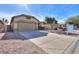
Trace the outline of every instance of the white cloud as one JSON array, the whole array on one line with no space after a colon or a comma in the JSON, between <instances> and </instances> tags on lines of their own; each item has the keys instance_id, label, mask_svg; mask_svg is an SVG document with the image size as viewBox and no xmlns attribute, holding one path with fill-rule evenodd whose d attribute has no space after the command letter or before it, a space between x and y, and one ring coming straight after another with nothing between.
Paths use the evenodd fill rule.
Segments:
<instances>
[{"instance_id":1,"label":"white cloud","mask_svg":"<svg viewBox=\"0 0 79 59\"><path fill-rule=\"evenodd\" d=\"M16 13L12 13L4 12L0 11L0 19L3 18L8 18L8 19L15 15L25 12L29 11L28 5L26 4L16 4L17 9L15 10L18 10L19 13L18 13L14 12ZM19 12L19 11L20 11L21 12Z\"/></svg>"},{"instance_id":2,"label":"white cloud","mask_svg":"<svg viewBox=\"0 0 79 59\"><path fill-rule=\"evenodd\" d=\"M18 10L14 13L8 13L9 11L8 12L4 12L0 11L0 19L4 17L7 18L9 18L15 15L20 14L26 12L26 14L29 10L30 11L27 4L16 4L17 9L15 10ZM16 13L17 12L19 13Z\"/></svg>"},{"instance_id":3,"label":"white cloud","mask_svg":"<svg viewBox=\"0 0 79 59\"><path fill-rule=\"evenodd\" d=\"M0 20L2 20L2 18L8 19L10 23L10 21L12 16L13 16L25 13L30 14L31 14L31 12L27 4L16 4L17 9L19 13L15 13L17 12L13 13L3 12L0 11Z\"/></svg>"},{"instance_id":4,"label":"white cloud","mask_svg":"<svg viewBox=\"0 0 79 59\"><path fill-rule=\"evenodd\" d=\"M60 24L64 24L65 22L65 20L63 19L58 19L58 23Z\"/></svg>"},{"instance_id":5,"label":"white cloud","mask_svg":"<svg viewBox=\"0 0 79 59\"><path fill-rule=\"evenodd\" d=\"M9 23L10 23L11 17L15 15L16 14L11 14L4 12L0 12L0 20L2 20L2 18L8 19Z\"/></svg>"},{"instance_id":6,"label":"white cloud","mask_svg":"<svg viewBox=\"0 0 79 59\"><path fill-rule=\"evenodd\" d=\"M0 18L6 17L4 18L9 18L15 15L15 14L8 13L4 12L0 12Z\"/></svg>"},{"instance_id":7,"label":"white cloud","mask_svg":"<svg viewBox=\"0 0 79 59\"><path fill-rule=\"evenodd\" d=\"M27 13L32 14L32 11L30 9L28 4L16 4L16 6L17 6L19 11L22 13Z\"/></svg>"},{"instance_id":8,"label":"white cloud","mask_svg":"<svg viewBox=\"0 0 79 59\"><path fill-rule=\"evenodd\" d=\"M20 8L29 9L27 4L17 4L16 6Z\"/></svg>"}]
</instances>

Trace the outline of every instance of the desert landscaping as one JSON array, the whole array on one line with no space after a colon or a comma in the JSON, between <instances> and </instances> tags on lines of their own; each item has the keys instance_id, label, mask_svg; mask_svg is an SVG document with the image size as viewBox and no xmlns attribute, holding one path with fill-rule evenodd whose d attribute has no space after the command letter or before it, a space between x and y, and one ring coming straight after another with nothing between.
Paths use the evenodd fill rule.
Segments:
<instances>
[{"instance_id":1,"label":"desert landscaping","mask_svg":"<svg viewBox=\"0 0 79 59\"><path fill-rule=\"evenodd\" d=\"M30 33L26 32L14 33L12 32L0 33L0 53L9 54L18 54L16 53L21 54L59 54L68 53L66 54L70 53L68 54L72 53L70 54L75 53L79 53L78 50L79 46L77 42L79 41L78 38L79 37L74 35L72 36L73 35L68 35L62 34L60 35L56 33L52 33L44 31L31 31L33 32L28 32Z\"/></svg>"},{"instance_id":2,"label":"desert landscaping","mask_svg":"<svg viewBox=\"0 0 79 59\"><path fill-rule=\"evenodd\" d=\"M45 24L36 19L35 17L27 15L21 14L23 15L20 15L12 17L12 19L10 25L6 25L3 21L0 22L2 27L0 27L4 29L0 31L3 31L0 34L0 53L3 54L75 54L75 53L77 54L79 50L78 51L79 46L78 41L79 43L79 30L73 30L74 27L71 26L74 26L71 24L67 26L70 26L73 28L69 28L72 30L67 29L66 26L62 25L61 27L60 24L56 23L58 22L54 20L54 22L50 21L52 22L47 21L50 23L46 24ZM23 19L24 20L19 20L19 19ZM29 19L31 20L28 20Z\"/></svg>"},{"instance_id":3,"label":"desert landscaping","mask_svg":"<svg viewBox=\"0 0 79 59\"><path fill-rule=\"evenodd\" d=\"M1 12L3 11L3 10L5 11L2 13L1 13L0 19L0 54L79 54L79 14L77 15L76 13L79 13L79 12L77 12L78 10L76 12L77 7L74 5L56 5L51 4L49 5L50 4L40 5L41 4L37 5L28 5L28 8L26 9L23 8L23 6L25 7L26 5L20 6L16 4L11 5L7 5L8 4L4 5L0 5L1 7ZM2 6L10 7L8 9L4 7L2 9ZM9 15L5 14L4 12L8 13L9 13ZM52 6L54 6L53 10L52 7ZM73 11L71 12L69 11L72 10ZM66 11L67 6L68 8ZM72 6L72 9L71 8L71 6ZM45 5L45 9L44 7ZM13 10L13 14L12 12ZM74 15L71 15L72 14Z\"/></svg>"}]
</instances>

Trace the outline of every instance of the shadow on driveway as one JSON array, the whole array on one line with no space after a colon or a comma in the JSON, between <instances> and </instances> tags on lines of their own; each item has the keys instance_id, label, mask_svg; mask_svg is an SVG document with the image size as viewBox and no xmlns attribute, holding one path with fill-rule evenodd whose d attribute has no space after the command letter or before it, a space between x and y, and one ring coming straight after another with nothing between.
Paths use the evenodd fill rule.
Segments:
<instances>
[{"instance_id":1,"label":"shadow on driveway","mask_svg":"<svg viewBox=\"0 0 79 59\"><path fill-rule=\"evenodd\" d=\"M20 32L21 35L29 39L38 38L38 37L47 36L48 33L47 32L39 31L35 31L31 32Z\"/></svg>"},{"instance_id":2,"label":"shadow on driveway","mask_svg":"<svg viewBox=\"0 0 79 59\"><path fill-rule=\"evenodd\" d=\"M28 39L24 37L18 33L8 32L7 31L1 39L2 40L21 40Z\"/></svg>"}]
</instances>

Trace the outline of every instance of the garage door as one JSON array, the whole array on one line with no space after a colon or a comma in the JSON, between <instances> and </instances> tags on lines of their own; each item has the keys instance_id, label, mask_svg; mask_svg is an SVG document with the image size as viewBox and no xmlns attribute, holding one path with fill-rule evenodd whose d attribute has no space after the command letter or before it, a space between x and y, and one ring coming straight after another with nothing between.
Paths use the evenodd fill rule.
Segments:
<instances>
[{"instance_id":1,"label":"garage door","mask_svg":"<svg viewBox=\"0 0 79 59\"><path fill-rule=\"evenodd\" d=\"M35 24L27 23L18 23L18 31L32 31L36 30L36 25Z\"/></svg>"}]
</instances>

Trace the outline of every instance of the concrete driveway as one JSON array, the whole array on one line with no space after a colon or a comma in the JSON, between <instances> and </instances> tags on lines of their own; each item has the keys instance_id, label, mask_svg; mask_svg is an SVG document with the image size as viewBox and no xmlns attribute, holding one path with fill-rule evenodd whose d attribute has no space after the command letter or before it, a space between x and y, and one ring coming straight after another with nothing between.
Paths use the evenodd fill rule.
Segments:
<instances>
[{"instance_id":1,"label":"concrete driveway","mask_svg":"<svg viewBox=\"0 0 79 59\"><path fill-rule=\"evenodd\" d=\"M73 36L61 35L54 33L49 33L45 32L41 31L43 32L39 31L41 32L21 32L21 33L24 37L28 37L29 38L31 42L35 44L42 49L47 53L52 54L57 54L68 53L72 53L76 44L76 43L78 39L79 38L77 38Z\"/></svg>"},{"instance_id":2,"label":"concrete driveway","mask_svg":"<svg viewBox=\"0 0 79 59\"><path fill-rule=\"evenodd\" d=\"M41 48L46 52L50 54L51 52L51 54L55 54L58 53L56 54L68 53L66 54L71 53L72 53L78 40L78 38L72 37L70 36L60 35L53 33L49 33L47 36L43 37L36 38L32 40L29 41L31 41L35 44Z\"/></svg>"}]
</instances>

